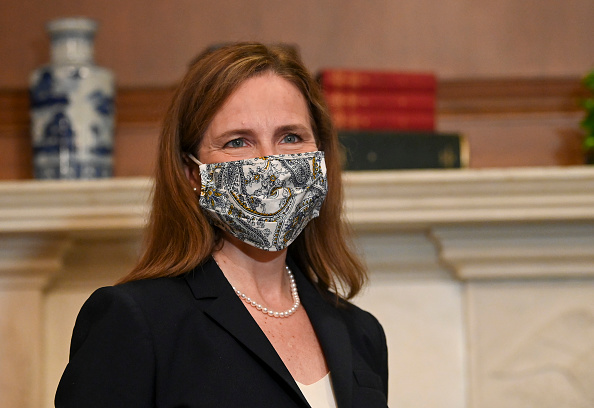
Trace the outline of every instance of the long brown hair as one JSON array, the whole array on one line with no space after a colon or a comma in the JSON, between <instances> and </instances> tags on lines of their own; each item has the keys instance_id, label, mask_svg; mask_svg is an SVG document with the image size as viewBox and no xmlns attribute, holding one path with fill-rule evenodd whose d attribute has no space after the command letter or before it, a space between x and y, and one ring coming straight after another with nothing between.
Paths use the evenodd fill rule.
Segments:
<instances>
[{"instance_id":1,"label":"long brown hair","mask_svg":"<svg viewBox=\"0 0 594 408\"><path fill-rule=\"evenodd\" d=\"M351 298L360 290L366 279L366 270L351 246L350 233L343 217L343 192L341 176L340 146L319 86L306 69L293 48L277 45L266 46L258 43L239 43L204 52L196 58L177 89L165 119L160 141L153 194L152 210L146 232L145 250L137 265L120 283L141 279L178 276L187 272L207 259L212 253L221 238L199 206L198 201L184 171L184 152L197 152L203 135L214 116L226 100L243 81L266 72L271 72L289 81L299 89L308 103L314 133L319 147L325 154L328 183L328 194L321 208L319 217L312 220L288 249L290 256L320 289L328 289L346 298Z\"/></svg>"}]
</instances>

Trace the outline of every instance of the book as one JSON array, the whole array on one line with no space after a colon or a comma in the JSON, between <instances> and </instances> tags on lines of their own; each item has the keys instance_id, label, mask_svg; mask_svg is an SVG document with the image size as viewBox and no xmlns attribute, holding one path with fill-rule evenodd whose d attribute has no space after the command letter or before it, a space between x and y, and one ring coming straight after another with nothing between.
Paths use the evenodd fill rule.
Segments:
<instances>
[{"instance_id":1,"label":"book","mask_svg":"<svg viewBox=\"0 0 594 408\"><path fill-rule=\"evenodd\" d=\"M422 132L376 131L338 131L339 139L344 149L343 162L344 169L349 171L372 170L426 169L459 168L468 166L469 154L468 144L465 138L458 133Z\"/></svg>"},{"instance_id":2,"label":"book","mask_svg":"<svg viewBox=\"0 0 594 408\"><path fill-rule=\"evenodd\" d=\"M354 129L363 130L434 130L435 126L435 113L432 111L397 112L383 111L378 112L376 111L363 112L355 110L341 109L342 110L330 111L331 117L337 129L342 130Z\"/></svg>"},{"instance_id":3,"label":"book","mask_svg":"<svg viewBox=\"0 0 594 408\"><path fill-rule=\"evenodd\" d=\"M427 91L365 91L352 91L335 89L324 91L324 96L328 105L331 110L346 109L354 109L362 111L373 110L384 110L399 111L416 110L435 111L436 105L436 93Z\"/></svg>"},{"instance_id":4,"label":"book","mask_svg":"<svg viewBox=\"0 0 594 408\"><path fill-rule=\"evenodd\" d=\"M320 84L324 90L342 89L359 90L422 90L430 92L436 92L437 87L437 83L435 75L431 73L396 71L340 69L327 68L319 71L317 77Z\"/></svg>"}]
</instances>

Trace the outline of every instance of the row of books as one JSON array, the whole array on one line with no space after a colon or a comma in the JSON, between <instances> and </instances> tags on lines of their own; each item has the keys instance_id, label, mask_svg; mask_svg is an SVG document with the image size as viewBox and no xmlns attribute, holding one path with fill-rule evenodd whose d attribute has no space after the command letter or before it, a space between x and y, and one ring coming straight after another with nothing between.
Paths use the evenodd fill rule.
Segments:
<instances>
[{"instance_id":1,"label":"row of books","mask_svg":"<svg viewBox=\"0 0 594 408\"><path fill-rule=\"evenodd\" d=\"M426 131L435 129L436 103L436 95L437 83L436 78L432 73L335 69L324 69L319 72L317 76L330 110L335 126L339 129L384 130L421 130Z\"/></svg>"},{"instance_id":2,"label":"row of books","mask_svg":"<svg viewBox=\"0 0 594 408\"><path fill-rule=\"evenodd\" d=\"M350 171L367 170L437 169L467 167L469 160L469 147L467 141L462 134L454 132L383 130L338 130L338 136L343 148L343 168Z\"/></svg>"},{"instance_id":3,"label":"row of books","mask_svg":"<svg viewBox=\"0 0 594 408\"><path fill-rule=\"evenodd\" d=\"M459 133L445 133L436 131L436 112L437 84L436 77L432 73L335 69L320 70L317 77L322 89L344 150L343 167L347 170L364 170L460 168L468 165L469 148L465 138Z\"/></svg>"}]
</instances>

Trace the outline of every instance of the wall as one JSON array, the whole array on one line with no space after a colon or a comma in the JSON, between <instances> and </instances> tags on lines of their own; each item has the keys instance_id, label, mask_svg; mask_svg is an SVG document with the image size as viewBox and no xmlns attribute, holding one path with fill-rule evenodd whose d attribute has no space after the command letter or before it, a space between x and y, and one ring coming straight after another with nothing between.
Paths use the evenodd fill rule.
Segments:
<instances>
[{"instance_id":1,"label":"wall","mask_svg":"<svg viewBox=\"0 0 594 408\"><path fill-rule=\"evenodd\" d=\"M0 88L25 87L30 70L48 59L48 41L43 26L47 20L61 16L84 15L98 19L101 25L97 40L97 61L115 70L121 87L167 86L177 81L192 57L206 46L219 42L244 39L291 42L299 45L306 63L313 71L325 66L344 66L435 71L441 78L580 76L594 64L594 50L589 42L594 33L594 3L588 0L498 0L451 0L438 2L431 0L373 0L364 2L355 0L304 0L297 2L283 2L276 0L242 1L168 0L134 0L97 2L89 0L4 0L0 5L0 60L2 64Z\"/></svg>"},{"instance_id":2,"label":"wall","mask_svg":"<svg viewBox=\"0 0 594 408\"><path fill-rule=\"evenodd\" d=\"M181 77L189 61L207 45L228 41L253 39L268 42L282 41L298 45L305 62L312 72L330 66L431 71L437 75L439 82L437 130L462 132L470 144L470 168L582 165L580 120L582 116L579 100L585 93L578 80L594 65L594 51L589 40L594 35L594 4L588 0L559 1L549 0L501 1L473 0L453 0L442 2L413 0L360 2L353 0L283 2L266 0L248 2L168 0L133 0L101 2L79 1L4 0L0 5L0 165L0 179L24 179L32 177L31 148L29 133L27 87L28 76L34 68L48 61L49 42L43 26L50 19L64 16L87 15L101 22L96 41L96 61L116 72L119 87L115 147L115 176L151 176L161 122L173 87Z\"/></svg>"}]
</instances>

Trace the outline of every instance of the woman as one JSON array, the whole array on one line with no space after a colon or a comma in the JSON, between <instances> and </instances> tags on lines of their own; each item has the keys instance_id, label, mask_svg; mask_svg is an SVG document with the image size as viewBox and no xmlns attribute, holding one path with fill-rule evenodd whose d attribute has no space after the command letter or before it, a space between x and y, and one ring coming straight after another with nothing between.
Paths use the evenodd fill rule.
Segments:
<instances>
[{"instance_id":1,"label":"woman","mask_svg":"<svg viewBox=\"0 0 594 408\"><path fill-rule=\"evenodd\" d=\"M350 248L342 218L342 192L338 142L320 91L294 52L281 47L242 42L207 52L198 57L180 85L166 117L161 139L145 253L133 271L116 286L97 290L81 309L73 334L70 359L56 393L56 407L386 407L387 396L387 352L384 332L375 318L346 301L360 290L366 276L363 267Z\"/></svg>"}]
</instances>

